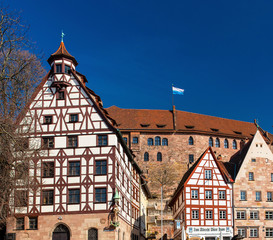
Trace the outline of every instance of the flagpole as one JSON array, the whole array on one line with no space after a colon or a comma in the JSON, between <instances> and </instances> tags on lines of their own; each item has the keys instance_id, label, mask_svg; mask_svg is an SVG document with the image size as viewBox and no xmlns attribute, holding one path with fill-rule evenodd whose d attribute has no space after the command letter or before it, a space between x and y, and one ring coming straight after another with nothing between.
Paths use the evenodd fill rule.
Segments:
<instances>
[{"instance_id":1,"label":"flagpole","mask_svg":"<svg viewBox=\"0 0 273 240\"><path fill-rule=\"evenodd\" d=\"M173 83L172 86L172 109L174 105L174 100L173 87Z\"/></svg>"}]
</instances>

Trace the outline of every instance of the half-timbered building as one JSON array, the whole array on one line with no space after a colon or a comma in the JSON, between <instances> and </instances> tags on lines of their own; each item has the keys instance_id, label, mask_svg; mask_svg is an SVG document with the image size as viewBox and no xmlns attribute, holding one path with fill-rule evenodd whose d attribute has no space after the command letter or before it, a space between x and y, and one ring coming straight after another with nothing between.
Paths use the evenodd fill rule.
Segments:
<instances>
[{"instance_id":1,"label":"half-timbered building","mask_svg":"<svg viewBox=\"0 0 273 240\"><path fill-rule=\"evenodd\" d=\"M27 196L28 201L20 205L12 204L11 209L15 214L9 218L7 226L7 239L74 240L83 239L87 240L104 239L139 239L141 225L140 218L140 170L123 140L120 133L115 127L115 121L108 116L107 112L103 109L100 97L86 86L87 78L76 70L77 62L75 58L68 53L62 41L59 48L48 60L51 69L37 88L27 106L18 119L21 132L28 131L30 148L40 150L31 156L29 174L32 179L31 190L18 188L14 193L14 199L19 193Z\"/></svg>"},{"instance_id":2,"label":"half-timbered building","mask_svg":"<svg viewBox=\"0 0 273 240\"><path fill-rule=\"evenodd\" d=\"M235 234L245 239L273 239L273 159L273 155L259 130L258 129L255 135L244 148L231 158L230 162L231 168L231 174L234 174L233 178L235 179L233 190L234 190L234 228Z\"/></svg>"},{"instance_id":3,"label":"half-timbered building","mask_svg":"<svg viewBox=\"0 0 273 240\"><path fill-rule=\"evenodd\" d=\"M182 179L169 204L172 209L175 222L174 237L176 240L187 237L190 239L216 240L217 238L226 240L232 238L233 234L232 196L232 185L233 181L222 163L217 160L210 146L195 163L185 174Z\"/></svg>"}]
</instances>

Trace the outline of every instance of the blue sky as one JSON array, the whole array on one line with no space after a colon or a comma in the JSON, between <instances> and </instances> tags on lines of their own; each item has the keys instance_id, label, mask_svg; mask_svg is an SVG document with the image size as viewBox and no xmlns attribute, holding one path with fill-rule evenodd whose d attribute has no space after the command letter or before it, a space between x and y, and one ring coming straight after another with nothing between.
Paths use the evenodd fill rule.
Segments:
<instances>
[{"instance_id":1,"label":"blue sky","mask_svg":"<svg viewBox=\"0 0 273 240\"><path fill-rule=\"evenodd\" d=\"M273 93L273 1L253 0L226 1L214 0L207 1L201 0L186 1L182 0L173 1L151 0L113 0L65 1L9 0L7 3L10 9L20 11L24 21L30 26L29 37L35 42L38 50L43 52L45 57L44 66L49 69L46 59L57 50L60 43L62 28L66 35L64 41L67 50L76 58L79 63L77 70L86 76L88 80L88 87L95 91L102 98L105 108L114 105L124 108L155 109L171 109L172 102L171 85L185 89L185 96L174 96L176 109L192 112L251 122L256 118L263 129L273 132L273 118L272 107Z\"/></svg>"}]
</instances>

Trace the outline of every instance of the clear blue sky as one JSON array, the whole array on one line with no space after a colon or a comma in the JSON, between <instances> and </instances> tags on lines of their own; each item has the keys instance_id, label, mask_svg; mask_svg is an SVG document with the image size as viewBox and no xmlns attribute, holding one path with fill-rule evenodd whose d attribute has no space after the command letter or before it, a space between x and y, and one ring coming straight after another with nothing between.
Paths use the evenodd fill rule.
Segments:
<instances>
[{"instance_id":1,"label":"clear blue sky","mask_svg":"<svg viewBox=\"0 0 273 240\"><path fill-rule=\"evenodd\" d=\"M263 129L273 132L273 116L272 106L273 98L273 1L253 0L226 1L214 0L209 1L199 0L178 0L174 1L158 0L104 0L80 0L76 1L68 0L48 1L26 0L8 0L9 8L19 10L25 22L30 25L30 37L35 42L38 49L43 52L46 60L59 47L62 28L66 35L64 40L67 50L76 58L79 63L77 70L87 77L89 87L102 97L105 108L114 105L124 108L155 109L171 109L171 85L185 89L185 96L175 96L176 109L192 112L251 122L256 118ZM44 65L49 70L48 65L45 60Z\"/></svg>"}]
</instances>

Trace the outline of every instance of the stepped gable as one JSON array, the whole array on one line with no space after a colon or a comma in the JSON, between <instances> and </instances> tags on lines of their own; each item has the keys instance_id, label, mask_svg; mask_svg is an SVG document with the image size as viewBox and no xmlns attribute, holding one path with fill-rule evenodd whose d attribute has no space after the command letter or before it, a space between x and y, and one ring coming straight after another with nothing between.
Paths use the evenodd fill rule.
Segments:
<instances>
[{"instance_id":1,"label":"stepped gable","mask_svg":"<svg viewBox=\"0 0 273 240\"><path fill-rule=\"evenodd\" d=\"M173 131L187 133L198 133L206 135L223 136L237 138L247 138L249 139L253 137L257 128L255 123L234 120L211 116L176 110L176 123L177 127L174 131L173 119L173 115L172 111L166 110L128 109L124 109L114 106L105 109L110 115L110 116L115 119L120 130L135 130L144 132L147 131L158 131L162 132L167 131ZM267 133L268 139L273 139L273 135Z\"/></svg>"}]
</instances>

